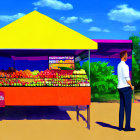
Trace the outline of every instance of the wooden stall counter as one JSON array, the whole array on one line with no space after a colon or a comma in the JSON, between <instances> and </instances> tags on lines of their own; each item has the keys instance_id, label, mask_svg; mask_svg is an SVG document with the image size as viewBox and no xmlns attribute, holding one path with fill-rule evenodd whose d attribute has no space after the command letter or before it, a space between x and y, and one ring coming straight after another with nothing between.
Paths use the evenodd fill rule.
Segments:
<instances>
[{"instance_id":1,"label":"wooden stall counter","mask_svg":"<svg viewBox=\"0 0 140 140\"><path fill-rule=\"evenodd\" d=\"M62 106L81 105L90 105L91 99L91 87L0 87L0 91L4 92L5 96L5 105L8 106L47 106L51 105L52 106Z\"/></svg>"}]
</instances>

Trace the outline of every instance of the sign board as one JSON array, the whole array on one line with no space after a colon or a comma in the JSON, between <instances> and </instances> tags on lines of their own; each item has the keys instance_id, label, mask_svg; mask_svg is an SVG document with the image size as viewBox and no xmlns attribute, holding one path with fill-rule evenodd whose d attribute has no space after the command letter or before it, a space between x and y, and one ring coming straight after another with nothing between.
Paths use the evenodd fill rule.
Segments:
<instances>
[{"instance_id":1,"label":"sign board","mask_svg":"<svg viewBox=\"0 0 140 140\"><path fill-rule=\"evenodd\" d=\"M62 68L65 69L69 69L73 70L74 68L74 56L49 56L49 68L50 70L54 69L58 69L62 70Z\"/></svg>"}]
</instances>

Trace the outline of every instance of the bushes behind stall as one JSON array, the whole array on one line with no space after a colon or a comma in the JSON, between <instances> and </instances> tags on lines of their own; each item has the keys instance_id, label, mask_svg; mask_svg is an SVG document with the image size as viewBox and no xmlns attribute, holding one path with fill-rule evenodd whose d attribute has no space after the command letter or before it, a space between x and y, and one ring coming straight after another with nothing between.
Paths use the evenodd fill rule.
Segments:
<instances>
[{"instance_id":1,"label":"bushes behind stall","mask_svg":"<svg viewBox=\"0 0 140 140\"><path fill-rule=\"evenodd\" d=\"M103 101L114 100L118 100L119 98L118 90L117 89L117 83L118 83L117 79L117 75L113 75L114 66L107 66L108 63L106 62L102 62L98 61L100 62L94 62L90 63L90 77L91 93L91 101ZM85 69L86 72L88 76L89 65L89 61L87 61L83 63L82 68Z\"/></svg>"},{"instance_id":2,"label":"bushes behind stall","mask_svg":"<svg viewBox=\"0 0 140 140\"><path fill-rule=\"evenodd\" d=\"M132 56L132 84L135 88L135 90L140 90L140 36L137 36L133 35L129 37L130 41L131 39L133 43Z\"/></svg>"}]
</instances>

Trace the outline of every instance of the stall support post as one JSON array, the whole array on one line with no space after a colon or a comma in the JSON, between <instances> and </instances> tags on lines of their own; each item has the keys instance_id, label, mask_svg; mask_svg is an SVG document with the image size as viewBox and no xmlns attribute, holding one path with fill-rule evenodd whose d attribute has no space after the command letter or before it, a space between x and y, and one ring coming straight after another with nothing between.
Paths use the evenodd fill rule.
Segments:
<instances>
[{"instance_id":1,"label":"stall support post","mask_svg":"<svg viewBox=\"0 0 140 140\"><path fill-rule=\"evenodd\" d=\"M88 73L89 77L89 84L90 82L90 50L88 50L88 54L89 64L89 69Z\"/></svg>"},{"instance_id":2,"label":"stall support post","mask_svg":"<svg viewBox=\"0 0 140 140\"><path fill-rule=\"evenodd\" d=\"M79 121L79 109L77 104L76 108L77 116L77 121Z\"/></svg>"},{"instance_id":3,"label":"stall support post","mask_svg":"<svg viewBox=\"0 0 140 140\"><path fill-rule=\"evenodd\" d=\"M87 105L87 128L90 129L90 105ZM88 50L88 54L89 64L89 69L88 73L89 77L89 84L90 82L90 50Z\"/></svg>"},{"instance_id":4,"label":"stall support post","mask_svg":"<svg viewBox=\"0 0 140 140\"><path fill-rule=\"evenodd\" d=\"M87 105L87 128L90 129L90 105Z\"/></svg>"}]
</instances>

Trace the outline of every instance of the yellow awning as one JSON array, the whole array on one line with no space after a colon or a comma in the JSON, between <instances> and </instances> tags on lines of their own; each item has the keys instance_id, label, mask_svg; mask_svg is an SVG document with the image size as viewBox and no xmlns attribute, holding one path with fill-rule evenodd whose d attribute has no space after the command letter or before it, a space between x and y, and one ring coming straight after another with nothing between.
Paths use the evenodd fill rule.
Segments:
<instances>
[{"instance_id":1,"label":"yellow awning","mask_svg":"<svg viewBox=\"0 0 140 140\"><path fill-rule=\"evenodd\" d=\"M2 28L1 27L0 34L0 49L97 49L98 47L97 43L77 32L54 20L47 16L40 13L36 11L34 11L30 13L13 22Z\"/></svg>"}]
</instances>

